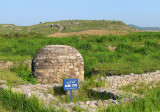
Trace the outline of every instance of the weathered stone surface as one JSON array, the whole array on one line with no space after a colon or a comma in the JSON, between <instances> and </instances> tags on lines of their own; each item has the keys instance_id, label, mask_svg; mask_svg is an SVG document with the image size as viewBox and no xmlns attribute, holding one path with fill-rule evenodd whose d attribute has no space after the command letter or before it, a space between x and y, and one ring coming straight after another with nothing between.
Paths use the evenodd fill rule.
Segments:
<instances>
[{"instance_id":1,"label":"weathered stone surface","mask_svg":"<svg viewBox=\"0 0 160 112\"><path fill-rule=\"evenodd\" d=\"M159 82L160 80L160 72L158 69L157 71L148 73L140 74L136 74L130 73L130 75L114 76L101 77L95 80L97 81L102 80L100 81L105 81L106 83L105 87L114 88L114 89L119 88L123 86L128 86L126 85L132 84L137 85L143 83L147 84L149 83L153 83L153 85L154 87L154 83ZM132 88L134 90L135 88L136 87Z\"/></svg>"},{"instance_id":2,"label":"weathered stone surface","mask_svg":"<svg viewBox=\"0 0 160 112\"><path fill-rule=\"evenodd\" d=\"M14 92L18 92L23 94L27 97L31 97L34 95L38 97L39 99L44 101L46 107L50 105L50 103L53 104L53 105L58 112L58 109L63 108L67 110L69 112L75 111L75 106L79 106L84 111L93 112L102 111L111 105L118 105L122 102L127 104L131 102L133 99L144 98L144 95L140 95L133 93L126 92L121 90L116 90L118 89L114 87L116 86L111 85L111 88L104 87L100 88L91 88L90 91L92 91L97 94L104 95L101 97L105 98L103 97L107 98L104 100L98 99L98 100L82 102L84 101L77 102L63 103L58 103L60 102L59 99L56 98L55 94L54 94L57 89L62 87L62 84L58 84L57 83L53 84L40 84L34 85L30 84L26 85L20 85L16 87L17 88L12 87L12 91ZM155 84L151 86L153 89L156 85L156 82L160 81L160 71L155 71L157 72L153 72L144 74L138 74L140 75L135 74L123 76L118 76L102 77L94 81L96 81L100 80L112 83L116 83L117 86L121 84L123 87L123 83L126 85L130 82L132 84L133 82L140 83L145 83L145 81L149 81L147 83ZM7 82L5 81L0 79L0 85L0 89L5 89L10 88L10 87L3 83ZM81 87L84 83L86 84L89 82L82 82L79 87ZM52 92L50 91L54 92L52 94L48 94L48 92ZM120 97L122 99L117 99ZM106 97L104 96L108 96L108 98ZM60 95L63 96L64 94ZM135 88L137 88L136 85Z\"/></svg>"},{"instance_id":3,"label":"weathered stone surface","mask_svg":"<svg viewBox=\"0 0 160 112\"><path fill-rule=\"evenodd\" d=\"M0 69L7 69L13 67L13 62L9 61L5 62L6 61L1 61L0 59Z\"/></svg>"},{"instance_id":4,"label":"weathered stone surface","mask_svg":"<svg viewBox=\"0 0 160 112\"><path fill-rule=\"evenodd\" d=\"M0 78L0 83L8 83L4 80L1 80Z\"/></svg>"},{"instance_id":5,"label":"weathered stone surface","mask_svg":"<svg viewBox=\"0 0 160 112\"><path fill-rule=\"evenodd\" d=\"M62 84L39 84L35 85L29 84L27 85L20 85L17 87L16 88L12 87L12 91L15 92L21 93L25 95L24 96L28 97L32 97L33 95L38 97L39 99L44 101L44 102L48 104L52 102L53 103L57 102L60 100L56 98L51 94L46 94L45 92L52 90L54 89L52 88L62 87ZM10 87L5 84L1 84L3 85L0 85L0 89L9 89Z\"/></svg>"},{"instance_id":6,"label":"weathered stone surface","mask_svg":"<svg viewBox=\"0 0 160 112\"><path fill-rule=\"evenodd\" d=\"M16 61L4 61L0 60L0 69L9 69L15 66L19 66L21 63L22 62ZM23 63L23 65L27 65L30 70L31 68L31 64L32 60L26 59Z\"/></svg>"},{"instance_id":7,"label":"weathered stone surface","mask_svg":"<svg viewBox=\"0 0 160 112\"><path fill-rule=\"evenodd\" d=\"M35 56L32 62L32 66L33 76L38 79L39 82L44 84L47 83L62 83L62 78L66 78L69 79L74 78L78 78L79 82L83 81L84 79L84 62L82 57L80 53L74 48L69 46L61 45L49 45L39 50L37 54Z\"/></svg>"},{"instance_id":8,"label":"weathered stone surface","mask_svg":"<svg viewBox=\"0 0 160 112\"><path fill-rule=\"evenodd\" d=\"M103 108L103 103L100 99L97 103L97 106L101 108L102 106Z\"/></svg>"},{"instance_id":9,"label":"weathered stone surface","mask_svg":"<svg viewBox=\"0 0 160 112\"><path fill-rule=\"evenodd\" d=\"M83 106L85 105L84 102L78 102L78 105Z\"/></svg>"},{"instance_id":10,"label":"weathered stone surface","mask_svg":"<svg viewBox=\"0 0 160 112\"><path fill-rule=\"evenodd\" d=\"M91 102L89 105L90 108L96 108L97 107L94 102Z\"/></svg>"}]
</instances>

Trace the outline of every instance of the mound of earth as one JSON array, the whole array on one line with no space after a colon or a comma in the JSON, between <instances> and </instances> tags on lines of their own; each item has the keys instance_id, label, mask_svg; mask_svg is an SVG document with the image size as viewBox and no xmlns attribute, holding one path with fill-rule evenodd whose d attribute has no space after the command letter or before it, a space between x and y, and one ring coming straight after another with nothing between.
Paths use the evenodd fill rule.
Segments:
<instances>
[{"instance_id":1,"label":"mound of earth","mask_svg":"<svg viewBox=\"0 0 160 112\"><path fill-rule=\"evenodd\" d=\"M90 33L101 34L103 35L107 33L107 34L109 33L104 31L126 31L130 32L131 31L135 31L135 29L125 24L124 22L120 21L101 20L68 20L64 21L48 22L47 22L34 25L30 26L18 26L10 24L0 24L0 33L20 32L32 32L42 34L52 34L56 33L56 34L57 35L61 35L57 33L67 33L78 32L82 32L78 35L84 34L82 33L86 34ZM71 35L73 34L68 34Z\"/></svg>"}]
</instances>

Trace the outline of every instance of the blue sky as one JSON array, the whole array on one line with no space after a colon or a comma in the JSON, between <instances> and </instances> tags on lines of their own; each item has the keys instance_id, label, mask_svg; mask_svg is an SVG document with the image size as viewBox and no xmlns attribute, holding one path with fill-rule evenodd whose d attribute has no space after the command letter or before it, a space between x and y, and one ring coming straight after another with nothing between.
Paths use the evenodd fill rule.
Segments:
<instances>
[{"instance_id":1,"label":"blue sky","mask_svg":"<svg viewBox=\"0 0 160 112\"><path fill-rule=\"evenodd\" d=\"M103 20L101 19L110 20L120 20L126 23L127 24L134 24L140 26L153 26L160 27L160 0L0 0L0 24L5 24L28 25L32 25L37 24L40 22L52 21L67 20L79 19L88 20Z\"/></svg>"}]
</instances>

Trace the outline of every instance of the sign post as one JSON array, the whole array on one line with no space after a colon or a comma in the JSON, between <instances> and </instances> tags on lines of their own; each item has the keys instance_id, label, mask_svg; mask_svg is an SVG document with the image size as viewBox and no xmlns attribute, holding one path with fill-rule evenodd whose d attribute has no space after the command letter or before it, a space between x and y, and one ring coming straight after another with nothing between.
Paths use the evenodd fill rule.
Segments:
<instances>
[{"instance_id":1,"label":"sign post","mask_svg":"<svg viewBox=\"0 0 160 112\"><path fill-rule=\"evenodd\" d=\"M65 79L64 78L63 83L64 90L70 90L70 101L72 101L72 90L77 90L78 88L78 79Z\"/></svg>"},{"instance_id":2,"label":"sign post","mask_svg":"<svg viewBox=\"0 0 160 112\"><path fill-rule=\"evenodd\" d=\"M70 90L70 101L72 101L72 90Z\"/></svg>"}]
</instances>

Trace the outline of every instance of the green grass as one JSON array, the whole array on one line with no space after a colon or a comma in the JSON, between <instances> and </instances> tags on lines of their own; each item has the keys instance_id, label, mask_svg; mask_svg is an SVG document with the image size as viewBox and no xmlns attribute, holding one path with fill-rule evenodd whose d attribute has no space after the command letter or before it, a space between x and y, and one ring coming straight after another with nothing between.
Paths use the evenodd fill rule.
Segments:
<instances>
[{"instance_id":1,"label":"green grass","mask_svg":"<svg viewBox=\"0 0 160 112\"><path fill-rule=\"evenodd\" d=\"M110 72L114 75L117 75L133 73L140 73L149 72L157 70L160 70L160 33L148 32L131 33L127 35L121 36L116 36L112 35L106 36L83 36L79 38L75 36L63 38L47 38L45 35L33 33L8 33L7 35L4 33L0 34L0 60L7 61L17 61L21 62L27 59L33 59L34 56L39 49L47 45L68 45L76 48L82 55L84 59L85 65L85 79L89 83L84 84L82 88L78 90L80 94L73 94L73 102L100 99L104 99L104 97L99 96L96 94L91 94L89 89L93 87L103 87L104 83L100 81L98 82L94 82L95 79L106 74ZM118 106L111 106L103 111L122 112L133 112L138 111L142 112L144 111L148 112L153 111L159 111L160 92L159 87L154 89L150 89L149 86L139 85L140 86L137 90L132 90L133 84L121 89L123 90L146 95L145 96L144 99L140 99L129 104L125 104L123 103ZM54 111L54 109L47 110L36 98L30 99L25 98L22 94L14 93L9 90L0 90L0 109L5 111L26 112L39 112L43 111L45 112ZM21 84L27 84L29 83L36 84L37 82L31 74L31 70L24 66L20 65L9 70L0 70L0 79L6 80L8 85L15 86ZM61 97L60 95L56 97L59 97L61 102L69 102L69 96ZM110 45L116 47L116 50L111 51L107 48ZM98 70L98 75L91 72L92 70ZM80 111L82 110L78 107L74 107L75 110ZM65 111L63 108L59 111ZM49 22L45 24L50 24Z\"/></svg>"},{"instance_id":2,"label":"green grass","mask_svg":"<svg viewBox=\"0 0 160 112\"><path fill-rule=\"evenodd\" d=\"M14 93L10 90L4 90L0 89L0 97L1 105L8 110L14 112L55 112L55 109L52 107L45 108L44 105L44 103L39 101L36 97L28 98L23 95L19 93Z\"/></svg>"},{"instance_id":3,"label":"green grass","mask_svg":"<svg viewBox=\"0 0 160 112\"><path fill-rule=\"evenodd\" d=\"M0 102L0 111L3 112L12 112L10 109L10 111L3 106L1 100Z\"/></svg>"},{"instance_id":4,"label":"green grass","mask_svg":"<svg viewBox=\"0 0 160 112\"><path fill-rule=\"evenodd\" d=\"M8 69L1 69L0 72L0 78L1 80L5 80L7 85L11 86L24 85L28 84L29 83L33 84L37 84L38 82L33 76L31 71L28 66L29 65L25 65L21 63L18 64L20 65L14 65L12 68Z\"/></svg>"},{"instance_id":5,"label":"green grass","mask_svg":"<svg viewBox=\"0 0 160 112\"><path fill-rule=\"evenodd\" d=\"M87 101L89 101L101 99L104 100L102 99L106 99L110 98L108 96L104 96L96 93L97 92L93 92L89 89L97 87L103 87L105 86L105 82L103 81L95 81L96 78L100 76L93 76L89 78L86 78L87 83L85 83L81 84L78 90L73 90L72 93L73 91L72 99L73 97L72 102ZM50 91L46 92L47 93L51 94L56 97L61 101L59 102L63 102L67 103L70 102L70 95L66 94L66 91L63 90L63 87L59 88L53 91L57 91L55 92L57 93L53 92L52 88Z\"/></svg>"},{"instance_id":6,"label":"green grass","mask_svg":"<svg viewBox=\"0 0 160 112\"><path fill-rule=\"evenodd\" d=\"M158 87L153 89L149 91L148 90L145 94L144 92L144 96L143 100L142 98L140 98L137 100L133 100L129 103L121 103L121 104L117 106L118 105L114 106L110 106L106 109L103 110L103 112L159 112L160 110L160 88Z\"/></svg>"},{"instance_id":7,"label":"green grass","mask_svg":"<svg viewBox=\"0 0 160 112\"><path fill-rule=\"evenodd\" d=\"M5 80L6 81L8 85L12 86L21 85L27 84L28 82L23 80L20 76L19 78L16 73L6 70L0 70L0 78L1 80Z\"/></svg>"},{"instance_id":8,"label":"green grass","mask_svg":"<svg viewBox=\"0 0 160 112\"><path fill-rule=\"evenodd\" d=\"M21 63L18 64L20 65L12 67L10 70L15 73L16 73L17 76L23 79L23 80L32 84L36 84L39 82L33 77L32 72L29 68L28 65L25 65Z\"/></svg>"},{"instance_id":9,"label":"green grass","mask_svg":"<svg viewBox=\"0 0 160 112\"><path fill-rule=\"evenodd\" d=\"M78 36L73 36L69 38L47 38L40 36L40 38L38 38L36 34L32 34L31 38L23 37L12 38L0 37L0 60L22 61L26 59L33 59L34 56L39 49L47 45L58 45L56 44L64 45L68 45L74 47L79 50L79 51L82 55L84 59L85 65L85 76L89 76L93 75L89 72L93 69L98 69L98 71L102 74L112 71L112 75L118 75L131 73L141 73L154 71L160 69L160 57L159 59L160 51L160 33L148 32L141 32L139 33L132 33L127 35L121 36L115 36L111 35L107 36L84 36L81 38L76 37ZM117 47L114 51L110 51L107 47L109 45L116 47Z\"/></svg>"},{"instance_id":10,"label":"green grass","mask_svg":"<svg viewBox=\"0 0 160 112\"><path fill-rule=\"evenodd\" d=\"M53 112L55 111L54 108L50 107L46 108L44 107L43 102L39 102L37 98L36 97L30 98L29 99L25 97L24 96L24 95L18 93L14 93L10 90L0 90L0 110L1 108L5 111L4 112L16 111L14 112ZM144 98L143 99L141 98L133 100L129 103L123 103L123 102L118 105L114 106L110 105L107 109L101 110L99 111L110 112L147 112L160 111L160 92L160 88L158 87L155 88L145 92L144 94ZM77 106L72 108L75 110L80 112L83 110L79 107ZM67 110L61 108L59 111L59 112L63 111L64 112Z\"/></svg>"},{"instance_id":11,"label":"green grass","mask_svg":"<svg viewBox=\"0 0 160 112\"><path fill-rule=\"evenodd\" d=\"M18 36L19 34L20 33L21 35L26 34L26 32L32 33L45 34L50 34L58 32L60 28L56 26L60 25L58 26L65 28L60 32L64 33L73 32L77 32L91 30L111 30L128 31L133 31L133 28L132 28L128 26L124 23L120 21L116 21L102 20L67 20L65 21L47 22L35 25L29 26L22 26L10 25L6 27L3 26L5 26L4 24L0 24L0 33L5 33L7 34L11 32L14 36ZM19 33L17 33L18 31Z\"/></svg>"},{"instance_id":12,"label":"green grass","mask_svg":"<svg viewBox=\"0 0 160 112\"><path fill-rule=\"evenodd\" d=\"M138 84L130 84L130 85L119 88L121 90L123 90L129 92L140 94L145 94L147 92L152 90L152 89L156 87L160 87L160 82L156 82L158 83L153 83L155 84L151 83L147 84L143 83L136 85Z\"/></svg>"},{"instance_id":13,"label":"green grass","mask_svg":"<svg viewBox=\"0 0 160 112\"><path fill-rule=\"evenodd\" d=\"M79 112L83 112L83 109L78 106L75 106L71 109L73 109L73 111Z\"/></svg>"}]
</instances>

